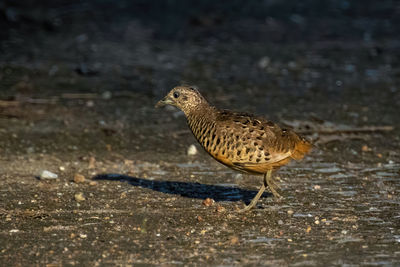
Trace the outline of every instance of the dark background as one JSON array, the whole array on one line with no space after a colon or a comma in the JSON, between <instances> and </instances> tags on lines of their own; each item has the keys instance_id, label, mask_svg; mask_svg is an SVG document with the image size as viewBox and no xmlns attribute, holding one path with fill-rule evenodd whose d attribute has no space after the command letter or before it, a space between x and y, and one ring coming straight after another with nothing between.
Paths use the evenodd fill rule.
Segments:
<instances>
[{"instance_id":1,"label":"dark background","mask_svg":"<svg viewBox=\"0 0 400 267\"><path fill-rule=\"evenodd\" d=\"M276 43L302 41L312 42L324 40L361 40L366 39L381 40L399 34L399 2L387 0L378 2L372 1L325 1L309 0L298 2L269 0L265 1L176 1L99 1L40 1L40 5L37 1L2 1L1 7L2 39L10 39L40 32L46 32L50 35L67 34L77 28L89 34L91 38L104 38L116 41L126 41L127 24L133 20L147 28L152 32L148 37L152 39L181 42L194 41L205 42L213 40L224 41L259 41Z\"/></svg>"},{"instance_id":2,"label":"dark background","mask_svg":"<svg viewBox=\"0 0 400 267\"><path fill-rule=\"evenodd\" d=\"M3 71L0 84L3 98L14 98L20 95L58 95L64 92L82 92L127 91L138 93L152 101L156 101L172 87L183 82L198 85L208 97L216 98L210 91L218 91L220 95L234 93L234 97L227 104L237 109L247 103L235 103L256 96L261 97L264 104L282 106L275 98L288 98L289 103L307 103L306 111L317 110L321 100L337 104L365 99L365 105L377 105L377 110L388 104L398 104L397 80L399 64L400 4L396 1L249 1L123 1L40 1L3 1L0 5L0 61ZM75 78L74 74L83 78L72 89L55 81L62 75ZM34 82L32 75L23 75L25 71L46 74L50 76ZM270 113L261 103L252 110L261 113ZM6 74L4 68L17 68L18 74ZM22 74L29 86L16 86L21 79Z\"/></svg>"}]
</instances>

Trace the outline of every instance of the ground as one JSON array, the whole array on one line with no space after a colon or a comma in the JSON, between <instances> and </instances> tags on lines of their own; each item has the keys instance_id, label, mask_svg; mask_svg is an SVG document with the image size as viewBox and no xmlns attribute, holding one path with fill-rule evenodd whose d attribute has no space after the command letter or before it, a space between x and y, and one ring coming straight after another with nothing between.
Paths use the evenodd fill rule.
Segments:
<instances>
[{"instance_id":1,"label":"ground","mask_svg":"<svg viewBox=\"0 0 400 267\"><path fill-rule=\"evenodd\" d=\"M312 11L280 9L279 3L271 6L278 15L264 17L251 6L243 10L239 19L231 16L225 21L218 6L215 13L194 12L180 19L159 18L154 25L142 17L121 12L120 18L111 12L121 11L106 1L85 1L67 6L0 6L5 31L1 32L0 86L0 265L28 266L99 265L269 265L273 266L362 265L400 265L400 137L400 86L400 68L398 22L393 18L399 7L387 10L390 1L384 1L377 6L368 2L365 8L340 6L344 11L338 15L309 3ZM262 177L240 174L214 161L199 146L187 127L183 114L174 108L155 109L153 105L173 87L181 83L195 84L211 103L218 107L255 113L284 124L290 124L315 143L313 150L304 160L292 163L273 174L281 179L282 200L275 200L270 193L265 193L254 210L246 213L237 212L257 193ZM327 125L334 131L328 134L313 128L307 130L307 125ZM58 175L55 179L40 178L44 169ZM389 126L382 131L359 131L367 127L376 127ZM199 151L193 155L186 153L192 144ZM320 8L325 17L313 16ZM246 12L255 12L255 19L248 17ZM181 22L184 30L174 32ZM122 10L135 10L122 0L128 6ZM296 127L296 121L306 126ZM176 16L178 11L167 9ZM101 3L102 10L93 3Z\"/></svg>"}]
</instances>

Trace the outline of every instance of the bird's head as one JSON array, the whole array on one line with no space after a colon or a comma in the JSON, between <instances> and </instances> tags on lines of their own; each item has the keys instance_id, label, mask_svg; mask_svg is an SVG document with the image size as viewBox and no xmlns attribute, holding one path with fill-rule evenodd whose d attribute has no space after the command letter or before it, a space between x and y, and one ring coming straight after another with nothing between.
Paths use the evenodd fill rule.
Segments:
<instances>
[{"instance_id":1,"label":"bird's head","mask_svg":"<svg viewBox=\"0 0 400 267\"><path fill-rule=\"evenodd\" d=\"M171 105L176 107L183 111L186 115L197 108L200 105L208 102L204 98L195 87L191 86L177 86L170 91L162 100L158 101L155 106L156 108L161 107L167 105Z\"/></svg>"}]
</instances>

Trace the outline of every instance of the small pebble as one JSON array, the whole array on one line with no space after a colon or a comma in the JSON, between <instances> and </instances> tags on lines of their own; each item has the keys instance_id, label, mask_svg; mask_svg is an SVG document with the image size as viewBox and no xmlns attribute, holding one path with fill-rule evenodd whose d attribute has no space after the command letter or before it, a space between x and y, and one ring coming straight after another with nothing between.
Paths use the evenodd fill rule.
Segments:
<instances>
[{"instance_id":1,"label":"small pebble","mask_svg":"<svg viewBox=\"0 0 400 267\"><path fill-rule=\"evenodd\" d=\"M367 145L363 145L361 150L364 152L366 152L371 151L371 147L370 149Z\"/></svg>"},{"instance_id":2,"label":"small pebble","mask_svg":"<svg viewBox=\"0 0 400 267\"><path fill-rule=\"evenodd\" d=\"M243 179L243 175L244 174L238 173L234 175L233 174L233 178L236 180L237 179Z\"/></svg>"},{"instance_id":3,"label":"small pebble","mask_svg":"<svg viewBox=\"0 0 400 267\"><path fill-rule=\"evenodd\" d=\"M86 102L86 106L89 107L93 107L94 105L94 101L93 100L89 100Z\"/></svg>"},{"instance_id":4,"label":"small pebble","mask_svg":"<svg viewBox=\"0 0 400 267\"><path fill-rule=\"evenodd\" d=\"M293 210L289 209L287 212L287 213L290 217L294 212Z\"/></svg>"},{"instance_id":5,"label":"small pebble","mask_svg":"<svg viewBox=\"0 0 400 267\"><path fill-rule=\"evenodd\" d=\"M112 95L113 94L109 91L106 91L102 93L101 96L102 98L106 100L111 99Z\"/></svg>"},{"instance_id":6,"label":"small pebble","mask_svg":"<svg viewBox=\"0 0 400 267\"><path fill-rule=\"evenodd\" d=\"M84 195L82 194L84 193L78 192L80 193L76 193L74 196L74 197L77 202L84 201L85 199Z\"/></svg>"},{"instance_id":7,"label":"small pebble","mask_svg":"<svg viewBox=\"0 0 400 267\"><path fill-rule=\"evenodd\" d=\"M77 183L81 183L85 182L85 176L82 175L78 173L77 172L74 176L74 182Z\"/></svg>"},{"instance_id":8,"label":"small pebble","mask_svg":"<svg viewBox=\"0 0 400 267\"><path fill-rule=\"evenodd\" d=\"M283 225L284 224L282 220L278 220L278 224L281 225Z\"/></svg>"},{"instance_id":9,"label":"small pebble","mask_svg":"<svg viewBox=\"0 0 400 267\"><path fill-rule=\"evenodd\" d=\"M270 62L270 58L266 56L264 57L263 57L259 60L258 65L259 68L263 69L269 66Z\"/></svg>"},{"instance_id":10,"label":"small pebble","mask_svg":"<svg viewBox=\"0 0 400 267\"><path fill-rule=\"evenodd\" d=\"M61 171L65 171L65 167L64 166L60 166L59 169Z\"/></svg>"},{"instance_id":11,"label":"small pebble","mask_svg":"<svg viewBox=\"0 0 400 267\"><path fill-rule=\"evenodd\" d=\"M133 160L125 159L124 162L125 165L132 166L134 165L134 161Z\"/></svg>"},{"instance_id":12,"label":"small pebble","mask_svg":"<svg viewBox=\"0 0 400 267\"><path fill-rule=\"evenodd\" d=\"M214 200L210 198L206 198L202 203L204 205L208 207L213 205L215 201Z\"/></svg>"},{"instance_id":13,"label":"small pebble","mask_svg":"<svg viewBox=\"0 0 400 267\"><path fill-rule=\"evenodd\" d=\"M192 144L193 145L190 145L187 151L187 155L189 156L193 156L197 154L197 150L196 146Z\"/></svg>"},{"instance_id":14,"label":"small pebble","mask_svg":"<svg viewBox=\"0 0 400 267\"><path fill-rule=\"evenodd\" d=\"M221 206L217 206L216 209L216 211L220 213L221 212L223 212L227 209L225 207Z\"/></svg>"},{"instance_id":15,"label":"small pebble","mask_svg":"<svg viewBox=\"0 0 400 267\"><path fill-rule=\"evenodd\" d=\"M40 175L40 179L57 179L58 177L58 175L49 171L45 170L44 169Z\"/></svg>"},{"instance_id":16,"label":"small pebble","mask_svg":"<svg viewBox=\"0 0 400 267\"><path fill-rule=\"evenodd\" d=\"M232 245L236 245L239 244L239 238L236 236L232 236L230 240L230 244Z\"/></svg>"},{"instance_id":17,"label":"small pebble","mask_svg":"<svg viewBox=\"0 0 400 267\"><path fill-rule=\"evenodd\" d=\"M89 164L88 168L90 169L94 169L95 167L95 165L96 161L94 157L90 157L89 160Z\"/></svg>"}]
</instances>

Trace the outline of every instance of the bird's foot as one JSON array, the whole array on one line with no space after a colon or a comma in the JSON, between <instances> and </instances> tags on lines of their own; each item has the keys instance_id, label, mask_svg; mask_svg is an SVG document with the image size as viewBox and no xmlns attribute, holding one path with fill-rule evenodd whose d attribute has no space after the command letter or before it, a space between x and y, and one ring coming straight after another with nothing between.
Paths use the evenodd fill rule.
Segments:
<instances>
[{"instance_id":1,"label":"bird's foot","mask_svg":"<svg viewBox=\"0 0 400 267\"><path fill-rule=\"evenodd\" d=\"M241 213L246 212L250 210L254 207L256 206L257 202L258 201L252 201L242 209L241 209L237 212Z\"/></svg>"}]
</instances>

